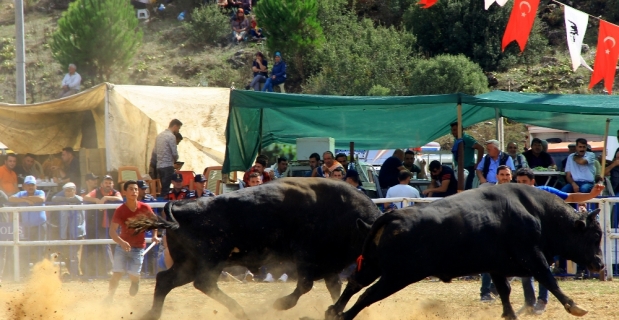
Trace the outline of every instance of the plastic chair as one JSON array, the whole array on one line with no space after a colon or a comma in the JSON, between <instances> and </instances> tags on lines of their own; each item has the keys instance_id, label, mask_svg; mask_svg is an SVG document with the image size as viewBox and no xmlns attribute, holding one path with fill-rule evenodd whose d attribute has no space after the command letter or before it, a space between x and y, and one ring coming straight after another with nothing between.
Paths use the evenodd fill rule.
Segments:
<instances>
[{"instance_id":1,"label":"plastic chair","mask_svg":"<svg viewBox=\"0 0 619 320\"><path fill-rule=\"evenodd\" d=\"M118 182L120 185L126 181L131 180L140 180L142 179L142 175L140 173L139 169L135 166L123 166L118 168Z\"/></svg>"},{"instance_id":2,"label":"plastic chair","mask_svg":"<svg viewBox=\"0 0 619 320\"><path fill-rule=\"evenodd\" d=\"M177 171L177 173L181 174L183 177L183 187L185 187L189 189L190 190L194 190L193 186L195 174L193 171Z\"/></svg>"},{"instance_id":3,"label":"plastic chair","mask_svg":"<svg viewBox=\"0 0 619 320\"><path fill-rule=\"evenodd\" d=\"M149 184L149 189L151 196L152 196L156 198L161 192L162 186L160 179L152 179L145 182Z\"/></svg>"},{"instance_id":4,"label":"plastic chair","mask_svg":"<svg viewBox=\"0 0 619 320\"><path fill-rule=\"evenodd\" d=\"M213 167L208 167L204 169L203 173L207 180L207 189L213 191L213 190L217 190L217 181L222 180L222 171L223 167L221 166L211 166ZM220 193L214 192L217 196Z\"/></svg>"},{"instance_id":5,"label":"plastic chair","mask_svg":"<svg viewBox=\"0 0 619 320\"><path fill-rule=\"evenodd\" d=\"M378 176L374 173L372 173L373 178L377 194L378 197L380 198L384 198L384 194L382 189L380 185Z\"/></svg>"}]
</instances>

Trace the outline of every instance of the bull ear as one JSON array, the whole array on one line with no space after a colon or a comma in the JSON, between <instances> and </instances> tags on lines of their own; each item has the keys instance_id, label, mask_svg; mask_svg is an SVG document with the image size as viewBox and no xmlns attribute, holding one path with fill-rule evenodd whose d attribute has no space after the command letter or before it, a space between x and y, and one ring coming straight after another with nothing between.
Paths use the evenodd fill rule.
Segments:
<instances>
[{"instance_id":1,"label":"bull ear","mask_svg":"<svg viewBox=\"0 0 619 320\"><path fill-rule=\"evenodd\" d=\"M590 220L595 220L597 216L601 211L601 209L599 208L589 213L587 219Z\"/></svg>"},{"instance_id":2,"label":"bull ear","mask_svg":"<svg viewBox=\"0 0 619 320\"><path fill-rule=\"evenodd\" d=\"M357 227L363 237L367 237L371 229L371 225L370 225L366 223L362 220L361 219L357 219L356 221Z\"/></svg>"},{"instance_id":3,"label":"bull ear","mask_svg":"<svg viewBox=\"0 0 619 320\"><path fill-rule=\"evenodd\" d=\"M581 220L576 220L574 223L575 228L580 230L584 230L586 228L586 224L585 221Z\"/></svg>"}]
</instances>

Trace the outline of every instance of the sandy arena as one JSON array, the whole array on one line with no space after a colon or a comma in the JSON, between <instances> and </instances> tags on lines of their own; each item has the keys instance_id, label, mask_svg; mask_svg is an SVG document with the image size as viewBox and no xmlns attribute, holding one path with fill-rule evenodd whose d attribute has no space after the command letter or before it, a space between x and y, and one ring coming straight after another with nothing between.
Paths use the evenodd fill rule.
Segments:
<instances>
[{"instance_id":1,"label":"sandy arena","mask_svg":"<svg viewBox=\"0 0 619 320\"><path fill-rule=\"evenodd\" d=\"M57 277L57 270L47 261L37 265L31 279L24 284L3 283L0 289L0 319L56 319L61 320L84 319L96 320L111 319L138 319L150 308L155 280L143 280L137 297L128 296L129 281L125 279L121 283L116 295L115 304L109 308L101 303L107 292L107 281L61 283ZM455 281L450 284L428 281L423 281L409 287L363 311L357 318L361 320L412 319L500 319L501 307L500 302L484 303L479 302L479 281ZM239 302L245 309L250 318L258 320L289 319L323 319L324 312L331 302L323 282L316 282L312 291L302 297L296 307L288 311L278 312L270 308L275 299L292 291L295 283L252 283L220 282L220 288ZM619 297L619 281L605 282L588 280L584 281L560 281L560 287L590 313L584 319L617 319L619 314L615 307ZM204 295L190 284L171 291L166 300L162 319L235 319L223 306ZM522 316L521 319L577 319L566 312L552 296L547 309L543 316ZM523 304L521 282L513 281L512 300L516 311Z\"/></svg>"}]
</instances>

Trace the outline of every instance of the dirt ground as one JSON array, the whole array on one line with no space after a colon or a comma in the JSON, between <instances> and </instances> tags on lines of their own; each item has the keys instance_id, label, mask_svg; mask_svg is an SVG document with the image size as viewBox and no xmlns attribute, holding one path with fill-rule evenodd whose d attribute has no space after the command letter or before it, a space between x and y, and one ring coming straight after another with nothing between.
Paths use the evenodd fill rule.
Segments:
<instances>
[{"instance_id":1,"label":"dirt ground","mask_svg":"<svg viewBox=\"0 0 619 320\"><path fill-rule=\"evenodd\" d=\"M0 288L0 319L56 319L60 320L83 319L101 320L106 319L138 319L150 308L155 280L143 280L137 297L128 296L129 280L121 281L113 307L106 307L101 303L107 292L107 281L61 283L58 279L56 272L48 261L37 265L31 278L25 283L3 283ZM479 302L479 281L455 281L449 284L430 281L423 281L412 285L392 296L365 309L357 318L361 320L412 319L500 319L501 307L500 302L484 303ZM252 283L220 282L220 288L240 303L252 319L261 320L310 318L323 319L324 312L331 302L323 282L316 282L313 290L301 298L298 305L290 310L281 313L270 308L276 298L289 293L294 289L294 283ZM614 307L619 299L619 281L601 282L594 280L579 281L561 281L560 285L564 291L589 312L584 318L597 319L617 319L619 315ZM199 319L235 319L223 306L194 289L191 284L172 290L166 299L162 319L186 320ZM521 319L575 319L567 313L552 296L546 312L543 316L522 316ZM518 310L523 302L521 283L515 280L512 284L512 300L514 309Z\"/></svg>"}]
</instances>

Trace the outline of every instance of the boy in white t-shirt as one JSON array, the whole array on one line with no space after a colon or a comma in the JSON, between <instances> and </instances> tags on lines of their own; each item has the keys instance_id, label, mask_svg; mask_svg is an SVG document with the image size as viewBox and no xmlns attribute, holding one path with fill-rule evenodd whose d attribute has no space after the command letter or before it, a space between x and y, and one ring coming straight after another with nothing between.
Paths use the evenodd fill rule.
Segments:
<instances>
[{"instance_id":1,"label":"boy in white t-shirt","mask_svg":"<svg viewBox=\"0 0 619 320\"><path fill-rule=\"evenodd\" d=\"M412 177L412 173L406 170L402 170L399 174L398 179L400 183L388 189L386 196L386 198L394 198L398 197L411 198L420 198L419 191L415 188L409 185L409 183ZM402 203L394 203L398 208L402 208Z\"/></svg>"}]
</instances>

